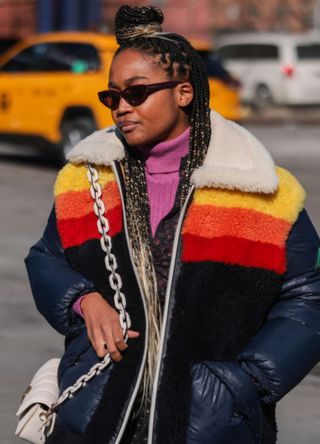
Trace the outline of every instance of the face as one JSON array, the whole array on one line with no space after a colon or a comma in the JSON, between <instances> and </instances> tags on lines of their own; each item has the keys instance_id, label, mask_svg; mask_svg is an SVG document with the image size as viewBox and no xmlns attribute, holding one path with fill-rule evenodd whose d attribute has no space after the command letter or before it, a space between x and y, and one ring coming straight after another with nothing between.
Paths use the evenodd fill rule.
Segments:
<instances>
[{"instance_id":1,"label":"face","mask_svg":"<svg viewBox=\"0 0 320 444\"><path fill-rule=\"evenodd\" d=\"M187 105L192 101L193 93L191 83L183 82L171 89L164 89L153 93L140 105L134 107L121 98L118 109L112 111L112 116L115 123L119 128L129 146L146 146L158 142L173 139L188 128L188 117L184 110ZM159 83L180 79L169 78L163 66L158 61L157 56L151 56L132 49L126 49L115 57L111 66L109 77L109 89L120 91L132 85Z\"/></svg>"}]
</instances>

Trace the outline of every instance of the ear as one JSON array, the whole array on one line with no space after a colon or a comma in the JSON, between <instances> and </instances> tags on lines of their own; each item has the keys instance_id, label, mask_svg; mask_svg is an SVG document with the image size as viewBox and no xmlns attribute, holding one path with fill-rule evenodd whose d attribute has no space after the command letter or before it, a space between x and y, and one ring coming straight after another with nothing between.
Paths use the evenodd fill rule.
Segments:
<instances>
[{"instance_id":1,"label":"ear","mask_svg":"<svg viewBox=\"0 0 320 444\"><path fill-rule=\"evenodd\" d=\"M193 88L190 82L184 82L178 85L177 86L176 90L177 96L177 102L180 107L187 107L191 102L193 98L194 94Z\"/></svg>"}]
</instances>

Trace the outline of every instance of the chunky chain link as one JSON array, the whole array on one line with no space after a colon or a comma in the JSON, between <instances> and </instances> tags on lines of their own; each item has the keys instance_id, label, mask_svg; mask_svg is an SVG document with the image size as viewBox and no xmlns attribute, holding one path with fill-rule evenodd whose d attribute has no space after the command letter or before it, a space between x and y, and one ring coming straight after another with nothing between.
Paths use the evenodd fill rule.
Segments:
<instances>
[{"instance_id":1,"label":"chunky chain link","mask_svg":"<svg viewBox=\"0 0 320 444\"><path fill-rule=\"evenodd\" d=\"M129 315L126 311L126 296L121 292L122 284L122 280L120 276L116 271L118 266L116 258L111 250L112 246L112 242L111 238L108 234L109 228L109 223L105 215L105 206L101 198L102 196L102 192L101 187L98 181L99 177L98 171L90 163L88 166L88 178L91 184L91 195L95 202L94 205L94 211L98 218L97 225L100 235L101 233L100 244L102 249L106 254L104 259L106 268L109 272L109 280L110 286L115 293L114 296L114 304L119 313L119 319L125 341L127 341L127 332L131 325L131 321Z\"/></svg>"},{"instance_id":2,"label":"chunky chain link","mask_svg":"<svg viewBox=\"0 0 320 444\"><path fill-rule=\"evenodd\" d=\"M130 317L126 310L126 298L124 294L121 290L122 286L122 281L120 276L116 271L118 267L116 257L111 251L112 245L112 239L108 234L109 228L109 224L108 220L105 216L106 209L102 199L102 190L98 181L99 177L98 170L88 163L88 169L87 173L88 179L91 185L90 190L91 196L94 201L94 211L97 217L97 227L100 234L101 234L100 243L102 250L106 253L104 261L106 268L109 272L109 282L111 287L114 292L114 304L119 313L119 320L123 333L124 340L127 341L128 338L127 333L131 326L131 322ZM92 366L88 372L77 379L73 385L66 388L57 401L49 409L44 416L43 430L49 427L52 419L52 416L65 401L71 398L82 388L86 386L89 381L99 374L110 364L111 360L109 353L107 353L103 360Z\"/></svg>"}]
</instances>

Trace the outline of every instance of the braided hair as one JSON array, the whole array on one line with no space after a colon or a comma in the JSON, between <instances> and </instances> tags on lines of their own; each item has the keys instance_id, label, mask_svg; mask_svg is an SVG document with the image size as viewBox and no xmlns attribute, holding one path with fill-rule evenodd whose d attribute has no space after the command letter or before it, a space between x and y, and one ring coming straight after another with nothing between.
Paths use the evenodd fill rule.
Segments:
<instances>
[{"instance_id":1,"label":"braided hair","mask_svg":"<svg viewBox=\"0 0 320 444\"><path fill-rule=\"evenodd\" d=\"M114 57L126 49L134 49L147 55L160 57L160 62L169 77L191 82L194 92L193 100L186 109L190 127L189 151L183 177L180 209L183 204L190 188L190 181L193 171L202 164L205 157L211 134L209 102L209 88L207 74L202 59L189 42L181 35L163 32L161 25L164 19L163 13L159 8L150 6L144 7L133 7L126 5L120 7L115 17L115 33L119 48ZM160 331L161 313L153 264L149 241L149 207L145 175L143 161L127 146L124 167L126 186L126 208L128 216L128 229L134 257L142 282L146 296L150 336L147 366L144 381L144 397L148 397L151 389Z\"/></svg>"},{"instance_id":2,"label":"braided hair","mask_svg":"<svg viewBox=\"0 0 320 444\"><path fill-rule=\"evenodd\" d=\"M194 91L194 98L188 109L189 124L191 129L190 136L189 153L182 196L182 204L188 191L192 172L203 163L211 135L209 101L209 86L207 72L200 56L187 39L180 35L172 33L163 33L161 26L164 19L163 13L159 8L150 6L144 7L133 7L125 5L119 8L115 20L115 34L119 48L116 55L128 48L152 55L160 55L165 70L170 77L176 76L181 79L187 79L192 84Z\"/></svg>"}]
</instances>

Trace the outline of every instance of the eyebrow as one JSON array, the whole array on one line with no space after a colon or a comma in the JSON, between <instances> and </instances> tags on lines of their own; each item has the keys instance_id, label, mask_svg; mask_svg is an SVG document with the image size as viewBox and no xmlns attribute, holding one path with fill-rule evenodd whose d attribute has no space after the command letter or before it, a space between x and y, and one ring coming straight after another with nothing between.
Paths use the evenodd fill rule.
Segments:
<instances>
[{"instance_id":1,"label":"eyebrow","mask_svg":"<svg viewBox=\"0 0 320 444\"><path fill-rule=\"evenodd\" d=\"M139 80L145 80L149 78L145 76L134 76L124 81L124 85L127 86L134 82L134 81ZM114 82L110 81L108 84L108 87L115 88L120 88Z\"/></svg>"}]
</instances>

